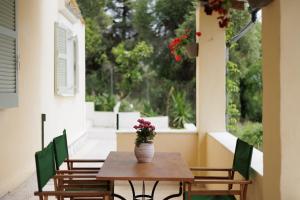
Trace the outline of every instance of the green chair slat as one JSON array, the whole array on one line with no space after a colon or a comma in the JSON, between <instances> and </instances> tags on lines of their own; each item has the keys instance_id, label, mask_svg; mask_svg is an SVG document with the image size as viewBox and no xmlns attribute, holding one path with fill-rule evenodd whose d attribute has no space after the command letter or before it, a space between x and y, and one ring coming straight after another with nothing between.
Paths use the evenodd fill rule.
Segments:
<instances>
[{"instance_id":1,"label":"green chair slat","mask_svg":"<svg viewBox=\"0 0 300 200\"><path fill-rule=\"evenodd\" d=\"M236 200L236 198L232 195L226 195L220 196L216 195L212 196L202 195L193 195L191 198L191 200ZM187 192L185 192L185 199L187 200Z\"/></svg>"},{"instance_id":2,"label":"green chair slat","mask_svg":"<svg viewBox=\"0 0 300 200\"><path fill-rule=\"evenodd\" d=\"M251 162L252 158L253 146L239 139L238 139L236 144L235 155L234 154L233 169L234 171L238 171L247 181L249 179L250 173Z\"/></svg>"},{"instance_id":3,"label":"green chair slat","mask_svg":"<svg viewBox=\"0 0 300 200\"><path fill-rule=\"evenodd\" d=\"M51 142L46 148L40 151L35 153L36 170L37 174L38 188L40 192L41 192L43 188L48 182L55 174L55 167L53 151L53 143Z\"/></svg>"},{"instance_id":4,"label":"green chair slat","mask_svg":"<svg viewBox=\"0 0 300 200\"><path fill-rule=\"evenodd\" d=\"M64 161L66 159L69 157L68 150L67 138L66 134L66 130L64 130L62 135L59 136L54 138L53 140L54 146L55 160L56 164L56 168L59 169L59 167Z\"/></svg>"}]
</instances>

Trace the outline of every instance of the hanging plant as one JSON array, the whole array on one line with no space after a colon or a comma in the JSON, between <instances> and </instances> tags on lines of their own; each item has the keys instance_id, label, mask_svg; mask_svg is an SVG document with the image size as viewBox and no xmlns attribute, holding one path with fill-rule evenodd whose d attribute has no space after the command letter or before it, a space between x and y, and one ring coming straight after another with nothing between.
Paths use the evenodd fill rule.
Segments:
<instances>
[{"instance_id":1,"label":"hanging plant","mask_svg":"<svg viewBox=\"0 0 300 200\"><path fill-rule=\"evenodd\" d=\"M234 0L200 0L204 6L204 10L207 15L212 15L214 11L215 12L218 13L218 23L220 28L227 28L230 21L229 9L232 8L239 10L244 10L245 8L245 3L244 1Z\"/></svg>"},{"instance_id":2,"label":"hanging plant","mask_svg":"<svg viewBox=\"0 0 300 200\"><path fill-rule=\"evenodd\" d=\"M199 37L203 34L200 32L192 33L191 30L186 30L184 34L171 40L171 41L168 46L169 49L171 54L174 58L176 62L180 62L182 60L182 56L186 53L188 54L188 56L192 58L197 56L198 54L198 44L195 39L196 39L195 34L198 38Z\"/></svg>"},{"instance_id":3,"label":"hanging plant","mask_svg":"<svg viewBox=\"0 0 300 200\"><path fill-rule=\"evenodd\" d=\"M215 12L219 14L218 19L219 26L220 28L224 28L228 27L229 21L230 23L229 9L232 5L232 4L231 0L209 0L204 3L204 10L207 15L212 15L214 11Z\"/></svg>"}]
</instances>

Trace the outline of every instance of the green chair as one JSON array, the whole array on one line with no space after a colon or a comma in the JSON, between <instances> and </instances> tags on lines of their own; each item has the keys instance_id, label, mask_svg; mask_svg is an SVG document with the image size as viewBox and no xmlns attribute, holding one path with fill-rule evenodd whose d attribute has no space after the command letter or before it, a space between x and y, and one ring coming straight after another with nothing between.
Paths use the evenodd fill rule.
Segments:
<instances>
[{"instance_id":1,"label":"green chair","mask_svg":"<svg viewBox=\"0 0 300 200\"><path fill-rule=\"evenodd\" d=\"M252 157L253 147L247 143L239 139L237 139L234 157L233 164L232 168L229 169L225 168L221 169L215 168L191 168L192 171L201 172L227 172L227 176L194 176L194 185L200 184L207 185L207 184L222 185L228 186L228 189L220 190L210 190L206 189L198 190L192 190L192 184L185 185L185 194L184 199L189 200L236 200L235 196L240 196L240 200L246 200L247 190L247 186L252 183L249 179L251 161ZM234 178L236 173L238 173L244 178L241 180L235 180ZM238 189L233 189L233 185L239 185ZM188 190L186 192L186 186L188 186Z\"/></svg>"},{"instance_id":2,"label":"green chair","mask_svg":"<svg viewBox=\"0 0 300 200\"><path fill-rule=\"evenodd\" d=\"M106 160L96 159L98 160L90 159L71 159L69 158L68 147L67 139L66 130L64 130L62 135L59 136L53 139L54 149L55 154L55 158L57 170L59 170L60 166L65 162L67 165L68 170L92 170L96 172L101 168L99 167L74 167L74 163L102 163Z\"/></svg>"},{"instance_id":3,"label":"green chair","mask_svg":"<svg viewBox=\"0 0 300 200\"><path fill-rule=\"evenodd\" d=\"M82 180L78 181L74 180L69 181L67 180L64 181L65 184L68 184L68 182L71 182L73 185L78 183L79 181L79 184L86 184L90 187L94 187L92 186L95 185L95 187L101 186L102 187L106 187L112 194L114 190L114 185L113 181L108 181L96 180L96 175L99 171L101 167L76 167L75 168L74 163L102 163L106 160L99 160L101 159L96 160L88 159L90 160L82 159L70 159L69 157L66 130L64 130L62 135L58 136L53 139L54 148L54 152L56 165L57 170L56 173L61 175L66 174L72 175L85 174L93 175L93 178L88 180ZM60 166L64 163L68 164L67 165L68 170L60 170Z\"/></svg>"},{"instance_id":4,"label":"green chair","mask_svg":"<svg viewBox=\"0 0 300 200\"><path fill-rule=\"evenodd\" d=\"M38 191L34 193L36 197L38 195L40 200L48 200L48 196L54 196L60 200L65 198L76 199L96 199L100 200L104 199L109 196L110 196L110 192L105 187L92 184L91 186L86 184L81 184L83 179L87 180L95 177L92 175L66 175L64 174L56 175L55 163L54 158L54 152L53 143L51 142L46 148L38 152L36 152L35 156L36 168L38 187ZM54 190L50 191L43 191L44 186L48 183L51 178L54 182ZM63 181L68 181L67 184Z\"/></svg>"}]
</instances>

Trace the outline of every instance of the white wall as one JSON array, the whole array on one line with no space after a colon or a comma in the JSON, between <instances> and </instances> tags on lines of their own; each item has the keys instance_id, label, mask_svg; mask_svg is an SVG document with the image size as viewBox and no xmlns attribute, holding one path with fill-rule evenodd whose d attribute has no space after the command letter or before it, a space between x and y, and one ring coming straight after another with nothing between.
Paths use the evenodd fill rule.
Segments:
<instances>
[{"instance_id":1,"label":"white wall","mask_svg":"<svg viewBox=\"0 0 300 200\"><path fill-rule=\"evenodd\" d=\"M51 141L54 136L60 134L65 127L67 130L69 143L72 143L82 135L85 129L85 41L84 43L85 36L84 25L78 20L76 24L71 24L58 10L58 6L55 1L43 1L41 8L44 17L42 27L43 47L40 55L44 58L43 63L47 64L47 67L42 68L42 88L41 92L42 102L42 112L47 114L47 119L45 133L45 143ZM62 97L54 95L54 36L53 38L54 30L54 23L57 21L61 22L78 35L79 54L79 92L73 97Z\"/></svg>"},{"instance_id":2,"label":"white wall","mask_svg":"<svg viewBox=\"0 0 300 200\"><path fill-rule=\"evenodd\" d=\"M69 143L73 142L83 134L85 126L85 111L84 107L85 87L85 76L84 25L79 23L72 27L79 33L79 50L80 76L79 93L74 97L59 97L54 95L54 22L60 18L57 5L58 1L40 0L20 0L18 13L19 29L18 33L20 56L21 62L19 76L19 106L15 108L0 110L0 158L1 162L0 173L0 196L10 191L16 187L32 174L35 170L34 153L41 149L41 113L47 114L47 120L45 124L45 142L46 144L55 136L61 133L65 127L68 131Z\"/></svg>"}]
</instances>

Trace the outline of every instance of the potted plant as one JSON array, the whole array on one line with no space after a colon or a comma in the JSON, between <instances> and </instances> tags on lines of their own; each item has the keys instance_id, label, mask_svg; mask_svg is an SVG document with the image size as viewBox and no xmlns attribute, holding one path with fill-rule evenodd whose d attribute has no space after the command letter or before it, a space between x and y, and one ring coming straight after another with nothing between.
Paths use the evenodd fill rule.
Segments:
<instances>
[{"instance_id":1,"label":"potted plant","mask_svg":"<svg viewBox=\"0 0 300 200\"><path fill-rule=\"evenodd\" d=\"M155 126L151 125L151 122L147 121L143 119L139 119L136 121L140 124L134 126L133 128L136 129L137 137L136 136L135 146L135 150L134 150L136 158L137 158L138 162L143 163L151 162L154 156L154 147L153 140L156 134L155 130Z\"/></svg>"},{"instance_id":2,"label":"potted plant","mask_svg":"<svg viewBox=\"0 0 300 200\"><path fill-rule=\"evenodd\" d=\"M229 9L232 8L240 10L243 10L245 6L244 7L244 2L236 0L201 0L204 6L204 10L207 15L212 15L214 11L215 12L218 13L218 23L220 28L227 28L229 24L230 20Z\"/></svg>"},{"instance_id":3,"label":"potted plant","mask_svg":"<svg viewBox=\"0 0 300 200\"><path fill-rule=\"evenodd\" d=\"M168 47L172 56L173 56L176 62L180 62L182 60L182 56L185 52L190 58L194 58L198 56L198 44L195 40L197 35L197 37L200 37L201 36L201 32L192 33L190 30L186 30L184 34L171 40Z\"/></svg>"}]
</instances>

